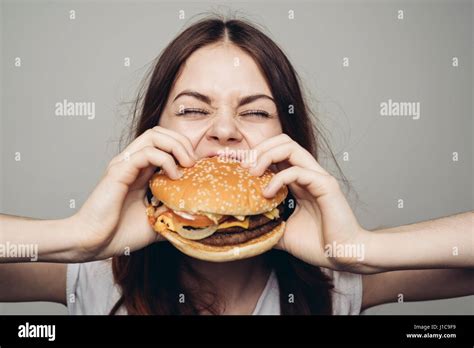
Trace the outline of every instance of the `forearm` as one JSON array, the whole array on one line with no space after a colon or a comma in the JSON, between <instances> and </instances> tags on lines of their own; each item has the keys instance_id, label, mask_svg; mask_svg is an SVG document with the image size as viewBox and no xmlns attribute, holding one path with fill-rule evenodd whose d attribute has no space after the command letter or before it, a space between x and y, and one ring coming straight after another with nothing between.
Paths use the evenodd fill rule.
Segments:
<instances>
[{"instance_id":1,"label":"forearm","mask_svg":"<svg viewBox=\"0 0 474 348\"><path fill-rule=\"evenodd\" d=\"M77 241L76 234L73 230L74 224L70 218L55 220L39 220L14 216L0 214L0 263L39 261L50 262L72 262L76 261L80 258L77 249Z\"/></svg>"},{"instance_id":2,"label":"forearm","mask_svg":"<svg viewBox=\"0 0 474 348\"><path fill-rule=\"evenodd\" d=\"M474 267L474 256L473 211L443 218L407 225L368 232L365 244L364 267L376 271L384 271L410 269L445 268L467 268Z\"/></svg>"}]
</instances>

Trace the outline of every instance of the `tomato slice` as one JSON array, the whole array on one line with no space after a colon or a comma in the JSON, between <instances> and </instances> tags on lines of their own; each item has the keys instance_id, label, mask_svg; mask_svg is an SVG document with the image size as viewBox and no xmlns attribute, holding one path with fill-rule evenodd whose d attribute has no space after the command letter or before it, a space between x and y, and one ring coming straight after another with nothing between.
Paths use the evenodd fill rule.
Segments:
<instances>
[{"instance_id":1,"label":"tomato slice","mask_svg":"<svg viewBox=\"0 0 474 348\"><path fill-rule=\"evenodd\" d=\"M173 211L171 211L174 220L184 225L184 226L203 227L207 227L215 224L212 220L205 216L201 215L196 215L188 213L183 214L179 216L179 212L177 213ZM192 219L191 219L187 217L192 217Z\"/></svg>"}]
</instances>

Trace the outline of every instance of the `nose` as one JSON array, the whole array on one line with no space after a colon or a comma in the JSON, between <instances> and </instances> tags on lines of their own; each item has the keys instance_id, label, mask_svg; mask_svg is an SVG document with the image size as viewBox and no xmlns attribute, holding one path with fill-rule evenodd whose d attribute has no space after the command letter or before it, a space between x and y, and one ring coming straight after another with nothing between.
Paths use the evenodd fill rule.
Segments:
<instances>
[{"instance_id":1,"label":"nose","mask_svg":"<svg viewBox=\"0 0 474 348\"><path fill-rule=\"evenodd\" d=\"M213 121L212 125L208 130L206 137L208 141L217 143L218 144L224 146L234 145L239 143L242 141L243 137L238 128L235 119L230 115L220 115L215 117Z\"/></svg>"}]
</instances>

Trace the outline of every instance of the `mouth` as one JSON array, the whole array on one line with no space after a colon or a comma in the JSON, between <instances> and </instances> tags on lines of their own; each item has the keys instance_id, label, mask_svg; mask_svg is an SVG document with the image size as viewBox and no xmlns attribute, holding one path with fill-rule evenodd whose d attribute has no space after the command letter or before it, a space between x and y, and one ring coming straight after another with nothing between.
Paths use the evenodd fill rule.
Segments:
<instances>
[{"instance_id":1,"label":"mouth","mask_svg":"<svg viewBox=\"0 0 474 348\"><path fill-rule=\"evenodd\" d=\"M210 151L205 154L203 158L213 157L217 157L223 162L246 162L251 161L254 156L253 150L249 149L235 149L227 147L226 148L215 150Z\"/></svg>"},{"instance_id":2,"label":"mouth","mask_svg":"<svg viewBox=\"0 0 474 348\"><path fill-rule=\"evenodd\" d=\"M215 150L207 152L203 155L198 157L201 158L207 158L214 157L218 155L218 151L217 150L213 151Z\"/></svg>"}]
</instances>

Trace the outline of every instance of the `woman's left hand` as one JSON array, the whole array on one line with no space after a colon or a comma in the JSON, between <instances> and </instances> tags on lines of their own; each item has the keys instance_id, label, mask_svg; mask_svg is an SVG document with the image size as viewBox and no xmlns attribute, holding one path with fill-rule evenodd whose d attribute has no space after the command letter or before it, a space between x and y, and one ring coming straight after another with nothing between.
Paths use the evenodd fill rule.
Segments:
<instances>
[{"instance_id":1,"label":"woman's left hand","mask_svg":"<svg viewBox=\"0 0 474 348\"><path fill-rule=\"evenodd\" d=\"M339 186L337 180L321 167L313 156L285 133L280 135L267 139L255 147L256 155L255 163L242 163L243 167L248 167L251 174L257 176L261 175L270 165L275 164L279 171L272 179L263 192L264 196L268 198L273 197L283 185L288 185L297 201L295 210L287 221L285 233L275 248L282 249L309 264L340 270L356 271L361 268L366 240L369 232L365 230L360 226Z\"/></svg>"}]
</instances>

